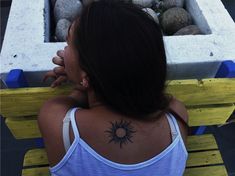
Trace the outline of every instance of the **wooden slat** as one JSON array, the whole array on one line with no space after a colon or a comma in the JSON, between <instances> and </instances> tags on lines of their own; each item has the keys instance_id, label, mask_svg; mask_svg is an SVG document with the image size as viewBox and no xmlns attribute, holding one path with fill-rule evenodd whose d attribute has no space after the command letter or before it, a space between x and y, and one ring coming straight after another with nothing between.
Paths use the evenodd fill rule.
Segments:
<instances>
[{"instance_id":1,"label":"wooden slat","mask_svg":"<svg viewBox=\"0 0 235 176\"><path fill-rule=\"evenodd\" d=\"M218 106L216 105L205 107L186 108L188 109L189 119L189 126L205 126L214 125L223 124L226 122L233 112L235 108L235 106L232 104L227 104L229 105Z\"/></svg>"},{"instance_id":2,"label":"wooden slat","mask_svg":"<svg viewBox=\"0 0 235 176\"><path fill-rule=\"evenodd\" d=\"M204 79L200 81L194 80L178 80L170 81L168 88L167 87L168 92L172 94L183 102L187 105L196 105L201 104L199 105L212 104L233 103L235 102L235 78L215 78L213 79Z\"/></svg>"},{"instance_id":3,"label":"wooden slat","mask_svg":"<svg viewBox=\"0 0 235 176\"><path fill-rule=\"evenodd\" d=\"M26 116L30 116L38 114L40 108L45 101L53 97L55 97L59 95L68 95L71 89L71 87L62 87L54 88L44 87L42 88L29 88L9 89L4 89L0 90L1 104L1 109L0 114L2 114L4 118L5 117L13 117Z\"/></svg>"},{"instance_id":4,"label":"wooden slat","mask_svg":"<svg viewBox=\"0 0 235 176\"><path fill-rule=\"evenodd\" d=\"M36 167L34 168L23 169L22 172L22 176L47 176L51 175L49 173L49 168L47 167Z\"/></svg>"},{"instance_id":5,"label":"wooden slat","mask_svg":"<svg viewBox=\"0 0 235 176\"><path fill-rule=\"evenodd\" d=\"M49 163L48 162L47 155L45 149L34 149L27 151L24 158L24 162L23 165L24 167L27 166L44 165Z\"/></svg>"},{"instance_id":6,"label":"wooden slat","mask_svg":"<svg viewBox=\"0 0 235 176\"><path fill-rule=\"evenodd\" d=\"M191 168L187 168L184 174L184 176L226 176L228 175L226 170L225 166L221 165L222 166L209 166L205 167Z\"/></svg>"},{"instance_id":7,"label":"wooden slat","mask_svg":"<svg viewBox=\"0 0 235 176\"><path fill-rule=\"evenodd\" d=\"M171 81L167 89L169 93L170 93L182 101L187 105L209 104L234 103L235 101L235 78L225 78L221 79L217 78L215 79L205 79L201 81L193 80L185 80ZM12 117L23 116L36 115L43 102L54 96L69 94L67 93L72 89L68 87L64 88L62 87L53 89L51 88L32 88L10 89L4 89L0 90L1 104L1 114L5 117Z\"/></svg>"},{"instance_id":8,"label":"wooden slat","mask_svg":"<svg viewBox=\"0 0 235 176\"><path fill-rule=\"evenodd\" d=\"M188 161L187 166L198 166L212 164L218 164L223 163L221 156L218 150L208 151L202 152L200 151L202 150L208 150L217 149L218 147L214 138L213 135L202 135L200 136L189 136L188 139L188 151L199 151L201 152L197 152L193 153L189 153L189 157ZM32 149L34 150L29 150L25 155L24 162L24 166L28 166L43 165L48 164L48 162L46 154L45 149Z\"/></svg>"},{"instance_id":9,"label":"wooden slat","mask_svg":"<svg viewBox=\"0 0 235 176\"><path fill-rule=\"evenodd\" d=\"M41 134L39 129L38 126L37 122L36 117L21 117L19 118L7 118L5 122L7 126L11 132L13 136L17 139L23 139L36 138L41 137Z\"/></svg>"},{"instance_id":10,"label":"wooden slat","mask_svg":"<svg viewBox=\"0 0 235 176\"><path fill-rule=\"evenodd\" d=\"M215 139L213 135L211 134L203 134L205 135L200 135L188 136L187 141L187 149L189 152L194 151L211 150L218 149L218 147Z\"/></svg>"},{"instance_id":11,"label":"wooden slat","mask_svg":"<svg viewBox=\"0 0 235 176\"><path fill-rule=\"evenodd\" d=\"M222 164L223 162L220 152L218 150L215 150L211 151L207 151L199 152L189 153L189 156L187 162L187 167L198 166L208 165L217 164Z\"/></svg>"},{"instance_id":12,"label":"wooden slat","mask_svg":"<svg viewBox=\"0 0 235 176\"><path fill-rule=\"evenodd\" d=\"M229 104L231 105L217 106L207 106L203 108L195 108L190 108L188 109L189 117L189 126L213 125L224 124L229 117L232 113L234 109L235 105ZM21 139L34 138L41 137L41 135L39 131L37 123L36 116L32 117L24 117L6 118L6 124L16 139Z\"/></svg>"}]
</instances>

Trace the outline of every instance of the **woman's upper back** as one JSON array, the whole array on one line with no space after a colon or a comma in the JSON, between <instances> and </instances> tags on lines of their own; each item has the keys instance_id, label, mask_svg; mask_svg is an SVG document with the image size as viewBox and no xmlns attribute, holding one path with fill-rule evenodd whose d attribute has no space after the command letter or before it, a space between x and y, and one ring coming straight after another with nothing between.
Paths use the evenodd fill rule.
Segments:
<instances>
[{"instance_id":1,"label":"woman's upper back","mask_svg":"<svg viewBox=\"0 0 235 176\"><path fill-rule=\"evenodd\" d=\"M58 115L62 111L59 106L54 104L54 105L45 106L52 111L54 110L55 118L50 117L50 123L54 123L48 131L43 131L49 136L43 135L45 141L53 141L47 147L50 164L55 165L51 171L54 173L76 172L77 173L82 172L87 173L83 170L88 170L96 175L101 171L101 175L115 175L114 173L110 174L106 174L108 170L114 172L118 175L128 173L129 176L132 171L134 175L146 173L145 175L151 175L150 172L157 171L167 171L169 175L181 175L176 173L173 167L177 166L178 170L182 173L184 169L187 156L181 135L185 138L186 134L186 128L182 122L178 121L181 133L172 143L171 130L168 120L165 115L154 122L144 122L132 120L106 110L105 108L97 107L92 110L77 110L75 116L71 115L75 125L70 125L70 138L73 143L66 154L65 152L62 134L62 126L61 122L65 115L60 120L60 117L56 117L54 106L56 106ZM130 139L132 142L123 143L122 147L120 147L120 143L110 142L109 132L111 128L111 123L120 122L120 120L124 120L124 122L130 122L131 130L134 131L131 135ZM78 131L80 140L76 140L76 134L74 135L74 129ZM173 107L182 106L177 102L172 105ZM173 123L177 130L177 123ZM183 114L181 112L175 111L179 114ZM158 159L161 155L162 159ZM167 166L167 169L162 169ZM108 164L111 163L112 167ZM159 161L154 163L153 161ZM53 134L47 134L52 133L53 130Z\"/></svg>"},{"instance_id":2,"label":"woman's upper back","mask_svg":"<svg viewBox=\"0 0 235 176\"><path fill-rule=\"evenodd\" d=\"M85 141L100 154L110 160L120 163L130 164L137 163L144 161L151 158L163 150L171 143L171 139L170 128L167 119L164 115L156 121L150 122L143 122L128 118L122 115L116 114L110 111L103 107L98 107L93 111L80 110L76 112L76 120L80 135L81 138Z\"/></svg>"},{"instance_id":3,"label":"woman's upper back","mask_svg":"<svg viewBox=\"0 0 235 176\"><path fill-rule=\"evenodd\" d=\"M178 126L176 121L172 115L163 116L158 120L154 122L142 122L134 121L130 119L121 117L115 113L115 115L102 108L94 108L96 117L93 117L94 113L86 110L74 110L70 116L72 121L72 136L70 132L73 143L72 145L62 160L50 170L55 174L66 174L70 173L70 175L82 173L88 175L93 175L99 173L102 175L118 175L128 173L128 175L150 175L154 173L172 175L181 175L184 169L187 156L185 148L180 133L176 137L173 142L171 131L175 132L179 132ZM112 131L114 126L120 126L120 124L126 124L125 130L133 131L129 135L129 140L120 145L120 141L116 140L111 140L114 134L109 135L108 131ZM177 171L172 167L178 167ZM170 127L169 122L174 125ZM76 130L78 130L78 134L76 134ZM123 133L118 134L123 136Z\"/></svg>"}]
</instances>

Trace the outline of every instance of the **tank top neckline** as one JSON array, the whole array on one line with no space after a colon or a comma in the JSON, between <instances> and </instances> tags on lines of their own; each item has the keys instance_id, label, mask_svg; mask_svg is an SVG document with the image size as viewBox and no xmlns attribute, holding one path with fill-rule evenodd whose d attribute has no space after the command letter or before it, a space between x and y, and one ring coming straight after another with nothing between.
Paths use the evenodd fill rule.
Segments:
<instances>
[{"instance_id":1,"label":"tank top neckline","mask_svg":"<svg viewBox=\"0 0 235 176\"><path fill-rule=\"evenodd\" d=\"M71 111L70 116L71 120L71 124L74 134L74 139L70 147L65 155L61 161L54 166L49 169L54 172L55 171L62 167L64 163L68 160L76 148L77 148L79 144L83 150L84 149L96 159L100 161L105 164L117 169L125 170L129 170L138 169L145 167L157 162L158 161L170 152L178 143L179 142L183 142L176 126L177 135L170 145L169 145L162 151L156 155L149 159L138 163L132 164L125 164L112 161L106 158L98 153L87 143L81 138L80 139L79 130L76 123L75 116L76 110L79 108L73 108ZM167 113L166 116L171 118L175 127L175 121L177 123L175 119L172 118L173 115ZM183 146L185 151L187 153L185 146Z\"/></svg>"}]
</instances>

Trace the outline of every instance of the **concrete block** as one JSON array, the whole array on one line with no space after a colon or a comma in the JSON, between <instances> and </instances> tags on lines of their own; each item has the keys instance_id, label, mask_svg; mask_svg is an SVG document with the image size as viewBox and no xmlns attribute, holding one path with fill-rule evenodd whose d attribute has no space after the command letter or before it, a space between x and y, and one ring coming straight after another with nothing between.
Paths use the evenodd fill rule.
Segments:
<instances>
[{"instance_id":1,"label":"concrete block","mask_svg":"<svg viewBox=\"0 0 235 176\"><path fill-rule=\"evenodd\" d=\"M169 79L179 79L204 78L215 77L218 69L221 63L226 60L231 59L235 62L235 24L220 0L186 0L186 9L191 13L194 21L205 34L206 35L170 36L165 36L164 39L166 54L168 62L169 74ZM49 42L50 35L49 0L13 0L2 48L0 59L1 66L0 71L1 77L6 77L6 75L11 69L18 68L24 70L26 77L31 85L41 85L42 75L47 71L53 69L54 66L51 61L57 50L62 49L66 46L66 43L53 43Z\"/></svg>"}]
</instances>

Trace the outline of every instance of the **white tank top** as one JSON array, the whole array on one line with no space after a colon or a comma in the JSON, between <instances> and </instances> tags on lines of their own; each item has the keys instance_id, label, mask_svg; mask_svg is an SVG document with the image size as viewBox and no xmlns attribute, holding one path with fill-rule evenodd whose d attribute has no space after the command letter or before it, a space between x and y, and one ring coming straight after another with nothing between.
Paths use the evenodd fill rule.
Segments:
<instances>
[{"instance_id":1,"label":"white tank top","mask_svg":"<svg viewBox=\"0 0 235 176\"><path fill-rule=\"evenodd\" d=\"M64 141L67 152L61 161L55 166L50 168L51 175L54 176L182 176L184 172L188 155L187 151L184 144L177 122L175 118L172 114L166 114L171 129L172 139L173 139L171 144L159 154L148 160L135 164L122 164L111 161L98 154L95 150L90 147L84 140L80 138L79 132L76 124L75 115L77 108L73 108L67 112L64 120L63 131ZM75 138L73 142L70 147L68 128L70 119Z\"/></svg>"}]
</instances>

